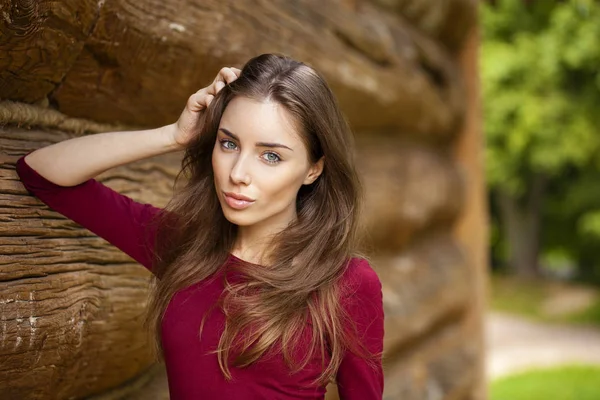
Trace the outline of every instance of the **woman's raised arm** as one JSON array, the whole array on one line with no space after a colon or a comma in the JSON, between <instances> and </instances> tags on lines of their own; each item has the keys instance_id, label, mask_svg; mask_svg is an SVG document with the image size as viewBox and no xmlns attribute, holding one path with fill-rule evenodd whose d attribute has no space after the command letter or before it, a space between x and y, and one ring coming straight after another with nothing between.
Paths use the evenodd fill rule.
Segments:
<instances>
[{"instance_id":1,"label":"woman's raised arm","mask_svg":"<svg viewBox=\"0 0 600 400\"><path fill-rule=\"evenodd\" d=\"M172 124L156 129L134 131L101 133L73 138L38 149L28 154L25 160L30 167L50 182L63 187L74 186L84 182L111 168L123 165L146 158L177 150L181 147L174 141L176 125Z\"/></svg>"},{"instance_id":2,"label":"woman's raised arm","mask_svg":"<svg viewBox=\"0 0 600 400\"><path fill-rule=\"evenodd\" d=\"M240 69L226 67L221 69L212 84L200 90L190 96L180 117L176 123L155 129L123 132L110 132L84 136L62 141L34 151L27 155L26 160L27 164L49 181L61 186L74 186L90 179L109 169L146 158L181 149L201 130L200 114L208 106L218 91L227 84L238 78Z\"/></svg>"},{"instance_id":3,"label":"woman's raised arm","mask_svg":"<svg viewBox=\"0 0 600 400\"><path fill-rule=\"evenodd\" d=\"M232 68L223 68L211 85L191 95L179 119L176 123L159 128L147 130L102 133L70 139L35 150L20 158L16 164L16 170L25 188L49 207L106 240L151 270L152 252L157 226L150 223L161 210L153 205L140 203L98 182L94 177L108 169L157 155L181 149L201 130L201 113L210 103L215 94L226 84L239 77L239 70Z\"/></svg>"}]
</instances>

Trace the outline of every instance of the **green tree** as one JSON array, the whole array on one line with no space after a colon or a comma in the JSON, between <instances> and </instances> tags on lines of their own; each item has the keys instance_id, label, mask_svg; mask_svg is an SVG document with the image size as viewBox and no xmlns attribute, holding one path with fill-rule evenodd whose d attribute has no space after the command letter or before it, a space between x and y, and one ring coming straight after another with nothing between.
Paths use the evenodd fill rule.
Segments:
<instances>
[{"instance_id":1,"label":"green tree","mask_svg":"<svg viewBox=\"0 0 600 400\"><path fill-rule=\"evenodd\" d=\"M579 185L578 176L595 176L599 170L600 125L596 109L600 103L600 6L594 1L539 1L505 0L482 5L483 45L481 60L486 141L486 171L501 234L508 250L506 257L513 270L523 276L537 276L543 234L542 217L554 216L554 229L562 230L556 224L577 220L576 229L564 244L574 253L578 246L574 239L593 232L600 239L600 197L577 208L569 196L552 196L552 208L548 204L548 194L560 189L569 192ZM577 190L587 191L585 185Z\"/></svg>"}]
</instances>

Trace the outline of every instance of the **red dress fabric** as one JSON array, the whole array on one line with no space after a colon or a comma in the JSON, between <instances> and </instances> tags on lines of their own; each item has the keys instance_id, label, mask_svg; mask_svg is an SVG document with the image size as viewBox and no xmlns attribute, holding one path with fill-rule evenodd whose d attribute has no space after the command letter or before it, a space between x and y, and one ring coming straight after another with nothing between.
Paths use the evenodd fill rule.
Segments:
<instances>
[{"instance_id":1,"label":"red dress fabric","mask_svg":"<svg viewBox=\"0 0 600 400\"><path fill-rule=\"evenodd\" d=\"M201 318L223 291L222 268L209 278L194 284L176 293L168 305L162 324L162 339L171 400L214 399L248 400L261 399L324 399L325 387L311 386L311 382L322 373L320 360L316 357L301 371L291 375L280 353L271 354L244 368L229 367L234 379L228 382L220 371L215 350L224 327L225 317L217 307L207 317L201 339L198 334ZM161 209L149 204L139 203L93 179L71 187L59 186L44 178L26 163L23 156L16 162L16 170L26 189L49 207L108 241L152 272L150 238L154 234L148 223ZM353 257L343 277L344 286L356 289L340 301L356 324L365 345L371 352L381 352L383 347L384 321L381 284L377 275L366 260ZM336 377L341 400L366 400L381 399L383 395L383 369L380 361L375 369L359 357L348 351L345 355ZM311 333L307 328L301 339L301 343L309 343ZM235 262L236 256L230 255L227 263Z\"/></svg>"}]
</instances>

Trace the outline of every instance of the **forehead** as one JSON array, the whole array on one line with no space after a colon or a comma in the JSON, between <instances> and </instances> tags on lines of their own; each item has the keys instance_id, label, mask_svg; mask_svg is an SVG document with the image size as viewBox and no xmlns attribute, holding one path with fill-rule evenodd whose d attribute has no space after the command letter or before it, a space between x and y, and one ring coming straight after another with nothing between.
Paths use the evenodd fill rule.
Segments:
<instances>
[{"instance_id":1,"label":"forehead","mask_svg":"<svg viewBox=\"0 0 600 400\"><path fill-rule=\"evenodd\" d=\"M227 129L236 135L241 141L252 142L275 142L286 145L294 149L300 146L305 147L296 125L296 121L286 108L275 102L267 101L259 101L252 99L239 96L230 101L224 112L220 122L220 128Z\"/></svg>"}]
</instances>

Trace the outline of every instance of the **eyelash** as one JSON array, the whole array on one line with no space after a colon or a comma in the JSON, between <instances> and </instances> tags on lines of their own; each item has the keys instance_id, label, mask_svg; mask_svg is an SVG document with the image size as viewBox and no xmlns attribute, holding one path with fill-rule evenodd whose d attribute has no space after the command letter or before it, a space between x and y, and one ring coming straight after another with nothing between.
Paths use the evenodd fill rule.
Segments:
<instances>
[{"instance_id":1,"label":"eyelash","mask_svg":"<svg viewBox=\"0 0 600 400\"><path fill-rule=\"evenodd\" d=\"M268 160L264 158L262 159L266 162L270 164L276 164L280 162L281 160L281 158L277 153L270 151L263 154L272 154L276 156L277 158L277 160L273 161ZM223 139L224 140L220 140L221 146L223 149L228 150L234 150L230 148L225 147L225 143L233 143L235 146L235 143L229 140Z\"/></svg>"}]
</instances>

